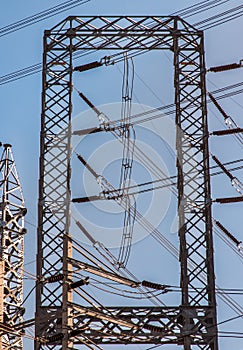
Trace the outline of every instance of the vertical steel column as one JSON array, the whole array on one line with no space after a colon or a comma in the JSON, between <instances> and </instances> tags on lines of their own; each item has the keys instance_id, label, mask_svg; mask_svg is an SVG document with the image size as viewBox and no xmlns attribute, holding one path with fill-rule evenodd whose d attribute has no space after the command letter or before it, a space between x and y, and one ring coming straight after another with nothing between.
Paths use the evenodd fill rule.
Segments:
<instances>
[{"instance_id":1,"label":"vertical steel column","mask_svg":"<svg viewBox=\"0 0 243 350\"><path fill-rule=\"evenodd\" d=\"M71 293L68 289L68 276L71 272L68 260L72 255L71 243L67 234L69 232L70 174L71 127L70 123L71 115L72 72L70 68L72 52L70 46L70 40L67 36L64 45L53 49L50 32L46 31L44 37L43 76L42 110L41 123L41 141L39 192L38 213L38 243L37 266L36 305L36 336L35 349L41 349L66 348L71 345L68 339L68 334L70 323L68 304L71 300Z\"/></svg>"},{"instance_id":2,"label":"vertical steel column","mask_svg":"<svg viewBox=\"0 0 243 350\"><path fill-rule=\"evenodd\" d=\"M184 330L190 334L194 326L193 313L189 308L193 306L208 306L209 334L208 345L202 349L217 349L216 305L215 294L215 282L213 258L210 182L209 173L208 130L206 108L205 70L203 36L203 32L195 31L188 26L190 30L187 35L176 35L179 31L178 22L175 20L174 51L175 82L176 123L177 127L177 145L178 192L179 233L180 243L181 280L182 294L182 306L184 310ZM192 348L190 336L184 336L184 349L188 350Z\"/></svg>"},{"instance_id":3,"label":"vertical steel column","mask_svg":"<svg viewBox=\"0 0 243 350\"><path fill-rule=\"evenodd\" d=\"M0 159L0 348L11 350L22 350L23 348L21 333L14 328L19 324L23 322L23 315L24 311L23 304L23 279L24 257L24 235L26 231L24 227L24 217L26 213L22 191L10 145L6 143Z\"/></svg>"}]
</instances>

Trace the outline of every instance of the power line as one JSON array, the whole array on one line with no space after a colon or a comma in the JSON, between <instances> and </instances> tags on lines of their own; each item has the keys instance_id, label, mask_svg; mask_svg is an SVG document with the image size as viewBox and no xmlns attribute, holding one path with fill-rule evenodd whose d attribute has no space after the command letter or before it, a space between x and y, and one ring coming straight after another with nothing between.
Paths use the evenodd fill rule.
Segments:
<instances>
[{"instance_id":1,"label":"power line","mask_svg":"<svg viewBox=\"0 0 243 350\"><path fill-rule=\"evenodd\" d=\"M157 228L156 228L133 207L131 207L132 212L136 211L136 216L137 220L142 227L160 244L170 253L177 259L178 259L179 253L176 247L167 239L160 232ZM223 299L225 303L237 313L242 313L242 309L240 305L229 296L222 292L220 296L219 294L219 298ZM122 206L122 201L118 202L117 203ZM193 267L193 263L190 263L191 267Z\"/></svg>"},{"instance_id":2,"label":"power line","mask_svg":"<svg viewBox=\"0 0 243 350\"><path fill-rule=\"evenodd\" d=\"M160 182L167 180L176 180L178 176L174 175L167 178L163 178L151 181L145 183L141 183L133 186L127 187L126 186L126 190L128 190L135 189L135 188L149 185L153 185ZM171 184L162 184L155 187L151 187L147 189L143 189L132 192L128 192L129 195L134 195L143 193L158 189L159 189L167 187L174 186L177 184L174 182L169 183ZM224 173L223 170L211 173L211 175L212 176L220 175ZM238 166L240 167L234 167L230 169L228 170L230 171L242 170L243 166ZM212 166L208 169L214 169L218 167L219 166ZM229 163L224 163L224 165L229 164L231 164L231 162L227 162ZM114 191L119 191L119 189L117 189ZM107 193L111 193L113 192L109 192Z\"/></svg>"},{"instance_id":3,"label":"power line","mask_svg":"<svg viewBox=\"0 0 243 350\"><path fill-rule=\"evenodd\" d=\"M240 5L218 14L207 18L194 24L194 26L199 27L199 29L204 30L206 30L212 28L216 26L221 25L228 22L238 18L242 16L243 14L243 5Z\"/></svg>"},{"instance_id":4,"label":"power line","mask_svg":"<svg viewBox=\"0 0 243 350\"><path fill-rule=\"evenodd\" d=\"M82 5L92 0L69 0L71 1L66 1L60 4L43 11L39 12L34 15L30 16L18 21L8 25L1 28L0 29L0 37L5 36L24 28L32 25L39 22L63 12L78 6L78 5Z\"/></svg>"},{"instance_id":5,"label":"power line","mask_svg":"<svg viewBox=\"0 0 243 350\"><path fill-rule=\"evenodd\" d=\"M41 62L36 64L32 65L13 72L0 77L0 85L3 85L8 83L13 82L22 78L38 73L42 70L42 66ZM193 5L180 11L178 11L172 14L173 15L185 15L185 18L197 14L201 13L209 9L212 4L216 4L217 2L217 6L227 2L226 0L222 1L218 0L215 0L210 2L204 1L200 2L199 4ZM90 54L86 52L83 54L75 57L75 55L74 55L74 59L80 57L82 57L88 54ZM197 6L202 6L200 10L200 12L198 12L199 7ZM204 6L201 5L204 3ZM91 0L87 0L85 1L89 1Z\"/></svg>"},{"instance_id":6,"label":"power line","mask_svg":"<svg viewBox=\"0 0 243 350\"><path fill-rule=\"evenodd\" d=\"M178 254L177 250L171 243L167 241L163 235L150 224L152 223L146 222L148 221L144 222L143 223L144 219L140 214L140 213L136 212L137 218L140 219L139 222L147 231L151 233L152 231L152 236L170 252L174 257L178 258ZM239 305L227 295L223 294L222 297L223 298L225 303L232 308L237 312L242 312L240 305ZM161 175L161 169L156 169L157 167L153 169L158 175L160 171L160 176L158 176L160 179ZM148 158L147 160L149 161L150 165L154 166ZM119 134L114 136L119 138ZM170 187L171 190L174 190L173 187ZM106 118L108 118L107 115ZM152 167L151 170L152 172Z\"/></svg>"},{"instance_id":7,"label":"power line","mask_svg":"<svg viewBox=\"0 0 243 350\"><path fill-rule=\"evenodd\" d=\"M150 110L132 115L131 118L133 125L144 123L158 118L162 118L171 115L175 113L175 105L176 104L172 103L171 104L165 105L150 109ZM227 94L225 92L230 90L234 90L235 88L243 86L243 82L239 82L239 83L228 85L222 88L215 90L211 92L212 95L216 95L217 100L223 99L229 97L242 93L243 93L243 88L239 90L233 91L232 91ZM120 118L119 120L112 121L116 124L117 124L121 122ZM142 119L141 117L146 116L154 113L156 113L155 114ZM211 99L207 99L207 103L212 103ZM157 112L163 112L159 114Z\"/></svg>"},{"instance_id":8,"label":"power line","mask_svg":"<svg viewBox=\"0 0 243 350\"><path fill-rule=\"evenodd\" d=\"M140 225L142 221L142 226L150 233L152 232L153 237L169 251L174 257L178 258L178 252L176 248L161 235L161 233L153 227L151 223L147 222L148 221L144 222L144 218L140 216L140 215L137 211L136 215L140 218ZM223 293L222 298L223 298L225 303L239 313L239 312L242 313L241 307L234 300L228 296L224 294ZM84 101L89 104L92 108L98 112L98 116L101 115L100 113L94 105L81 93L77 90L74 85L73 86L77 91ZM152 163L150 159L145 160L149 161L150 165L153 165L155 173L157 173L158 177L161 177L161 169L156 166L156 164ZM109 126L109 119L103 112L102 114L102 121L104 118L104 122L106 126ZM119 130L117 133L113 133L115 137L120 138L121 134L120 136ZM175 192L173 188L172 187L171 189L174 194ZM145 157L146 156L144 153L140 153ZM150 227L147 225L151 225ZM113 125L113 121L112 124L110 125ZM114 130L109 130L112 131Z\"/></svg>"},{"instance_id":9,"label":"power line","mask_svg":"<svg viewBox=\"0 0 243 350\"><path fill-rule=\"evenodd\" d=\"M195 15L213 8L219 5L221 5L231 0L225 0L223 1L219 0L215 0L213 1L202 1L196 4L185 8L175 12L170 15L178 15L188 18Z\"/></svg>"},{"instance_id":10,"label":"power line","mask_svg":"<svg viewBox=\"0 0 243 350\"><path fill-rule=\"evenodd\" d=\"M216 325L217 326L227 323L231 322L232 321L243 317L243 314L237 316L230 318L229 318L225 320L218 322ZM145 350L150 350L155 349L162 346L164 344L158 344L160 345L156 345L148 348ZM189 336L194 334L194 332L189 332L184 336ZM212 326L208 326L208 328L213 327L215 327L215 325L213 325Z\"/></svg>"}]
</instances>

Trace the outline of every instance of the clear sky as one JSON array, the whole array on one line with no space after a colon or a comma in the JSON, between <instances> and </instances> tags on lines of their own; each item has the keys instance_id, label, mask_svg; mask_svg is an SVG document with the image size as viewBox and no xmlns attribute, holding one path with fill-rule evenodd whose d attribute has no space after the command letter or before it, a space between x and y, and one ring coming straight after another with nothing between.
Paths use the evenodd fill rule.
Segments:
<instances>
[{"instance_id":1,"label":"clear sky","mask_svg":"<svg viewBox=\"0 0 243 350\"><path fill-rule=\"evenodd\" d=\"M1 95L0 114L1 121L0 142L12 144L15 158L28 210L25 259L27 271L35 272L37 206L39 142L41 102L41 74L39 73L0 86ZM121 1L103 0L92 0L86 4L81 5L71 10L12 33L1 37L0 72L1 77L7 74L40 62L42 58L42 39L44 30L52 27L69 15L106 15L111 14L150 15L168 15L174 12L197 3L195 0L166 1L156 0L125 0ZM154 56L154 66L145 58L134 60L135 68L134 102L148 106L155 107L173 102L171 56L163 54ZM167 284L179 284L178 267L171 256L155 243L152 239L147 237L134 244L134 254L131 259L130 268L144 279L154 279ZM205 42L206 64L208 68L212 66L237 62L243 59L242 41L243 17L205 31ZM115 104L115 112L120 101L120 92L121 78L119 74L120 67L95 74L91 73L91 80L80 81L78 76L74 82L97 104L102 105L112 111L111 103ZM216 283L222 288L243 288L242 275L242 260L215 235L215 259ZM9 0L1 5L0 28L61 3L62 1L26 1ZM213 205L213 216L232 232L239 240L243 240L242 225L242 204ZM144 144L151 146L157 155L160 145L164 153L159 159L168 170L169 175L175 175L175 168L168 152L174 152L173 147L168 140L166 146L156 139L160 122L152 124L153 130L137 128L138 142L142 143L148 137ZM231 136L210 138L210 151L223 162L228 162L242 158L242 146ZM243 69L216 74L207 73L207 90L212 91L228 85L242 82ZM233 97L222 99L220 103L228 114L243 128L242 111L243 107L242 93ZM236 196L236 192L225 175L212 177L212 198ZM221 1L222 5L214 8L209 11L187 19L191 24L241 4L240 0ZM209 110L209 131L225 129L223 118L210 103ZM243 339L222 338L220 342L220 350L243 350ZM95 149L102 147L102 140L98 139L96 145L84 139L86 156L92 156L101 172L103 166L98 163L99 155L95 155ZM218 299L218 312L219 322L235 316L235 312ZM219 326L221 331L229 331L242 332L243 320L239 320ZM149 178L144 168L137 164L135 169L133 181L137 183ZM26 304L26 318L33 318L34 306L34 292ZM151 201L151 193L137 201L141 212L145 213L148 209L144 203ZM87 107L75 96L74 118ZM168 209L168 216L160 227L169 231L173 222L173 215ZM174 244L178 245L177 235L171 231L166 237ZM113 174L111 181L115 179L113 167L118 165L111 165L105 169L105 175ZM158 260L151 260L146 254L148 244ZM95 209L87 207L84 211L87 218L95 213ZM33 281L26 280L25 296L33 286ZM231 296L242 306L243 294ZM25 341L25 350L33 349L32 341ZM97 188L87 181L88 189L96 194ZM164 300L168 305L178 300L176 296ZM143 264L143 274L140 269L141 255L148 259ZM242 182L243 178L242 170L234 173ZM103 82L111 81L114 77L113 85L108 84L105 88ZM78 196L78 187L73 183L73 190ZM134 346L133 349L146 349L147 347ZM158 199L152 197L156 208ZM168 350L179 347L168 346ZM106 148L100 151L106 154ZM74 160L74 169L78 167ZM104 210L111 210L108 205ZM148 219L153 213L148 212ZM152 90L148 89L146 85L150 86Z\"/></svg>"}]
</instances>

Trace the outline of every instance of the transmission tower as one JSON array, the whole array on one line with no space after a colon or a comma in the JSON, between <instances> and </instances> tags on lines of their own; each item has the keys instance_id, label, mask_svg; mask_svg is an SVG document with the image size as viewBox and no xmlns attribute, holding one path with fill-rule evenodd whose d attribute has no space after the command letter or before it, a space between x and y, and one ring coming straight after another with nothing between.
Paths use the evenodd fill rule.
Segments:
<instances>
[{"instance_id":1,"label":"transmission tower","mask_svg":"<svg viewBox=\"0 0 243 350\"><path fill-rule=\"evenodd\" d=\"M35 349L70 349L85 344L89 347L105 344L175 344L183 346L185 350L197 349L218 350L212 232L210 183L209 172L208 135L205 80L204 43L203 32L195 28L179 17L143 16L95 16L93 17L69 17L44 34L43 90L42 99L40 168L38 218L38 244L36 298L36 336ZM176 140L178 179L178 202L181 280L181 304L176 306L94 307L85 305L78 289L86 284L85 280L75 281L73 271L78 267L111 277L111 274L96 265L90 266L72 258L73 251L81 251L83 247L77 247L69 231L70 225L70 187L71 173L70 165L71 141L72 89L73 59L82 51L113 50L130 56L155 50L171 50L174 55L174 76L177 136ZM101 66L102 62L93 62L78 68L81 71ZM89 234L79 222L82 231ZM132 285L132 281L122 281Z\"/></svg>"},{"instance_id":2,"label":"transmission tower","mask_svg":"<svg viewBox=\"0 0 243 350\"><path fill-rule=\"evenodd\" d=\"M0 237L1 241L0 262L0 349L23 349L22 338L19 327L23 321L23 315L24 311L23 304L23 287L24 241L24 235L26 231L24 227L24 217L26 213L22 191L17 172L10 144L4 144L0 162L0 172L1 176L0 181L1 198Z\"/></svg>"}]
</instances>

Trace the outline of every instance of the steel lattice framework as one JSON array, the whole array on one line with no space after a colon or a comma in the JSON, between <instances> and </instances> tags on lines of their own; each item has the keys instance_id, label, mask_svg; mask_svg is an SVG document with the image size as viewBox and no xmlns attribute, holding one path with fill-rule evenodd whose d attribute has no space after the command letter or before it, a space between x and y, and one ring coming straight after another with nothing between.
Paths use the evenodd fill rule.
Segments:
<instances>
[{"instance_id":1,"label":"steel lattice framework","mask_svg":"<svg viewBox=\"0 0 243 350\"><path fill-rule=\"evenodd\" d=\"M187 350L195 348L217 350L217 331L211 214L211 202L208 160L208 134L206 108L205 73L203 32L196 29L178 17L142 16L96 16L92 17L70 17L44 34L43 90L42 99L41 140L39 195L38 249L37 270L36 342L35 349L67 349L82 343L111 344L180 344ZM170 307L110 307L100 310L86 307L79 303L73 302L74 291L69 286L72 279L72 240L69 233L70 217L70 173L73 56L81 52L94 50L115 50L126 51L130 54L155 50L169 50L174 52L174 75L177 133L178 202L182 301L180 306Z\"/></svg>"},{"instance_id":2,"label":"steel lattice framework","mask_svg":"<svg viewBox=\"0 0 243 350\"><path fill-rule=\"evenodd\" d=\"M11 149L11 145L5 143L0 162L0 189L1 193L0 208L0 240L1 244L0 251L0 338L0 349L23 349L22 342L22 337L18 325L23 322L22 316L24 311L23 304L23 291L24 235L26 231L24 227L24 216L26 213L22 191L17 172L13 156Z\"/></svg>"}]
</instances>

